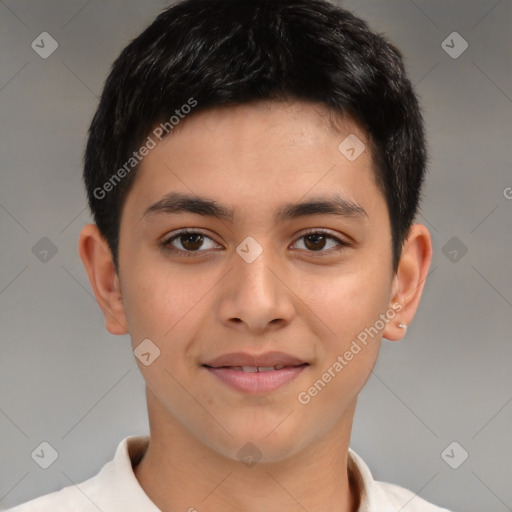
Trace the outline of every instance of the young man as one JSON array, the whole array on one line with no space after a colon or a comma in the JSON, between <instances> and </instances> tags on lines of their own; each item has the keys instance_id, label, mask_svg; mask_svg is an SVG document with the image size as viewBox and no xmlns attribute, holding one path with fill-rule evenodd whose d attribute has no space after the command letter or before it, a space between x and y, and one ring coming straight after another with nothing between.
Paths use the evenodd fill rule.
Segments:
<instances>
[{"instance_id":1,"label":"young man","mask_svg":"<svg viewBox=\"0 0 512 512\"><path fill-rule=\"evenodd\" d=\"M442 510L399 486L375 481L365 463L348 447L357 399L375 364L382 336L395 342L403 337L416 312L433 253L427 227L414 223L427 160L421 112L398 50L354 15L323 0L184 0L162 13L115 61L91 126L85 157L84 176L95 224L83 227L78 248L110 334L130 334L139 369L145 380L151 436L129 436L120 443L114 458L94 478L14 508L12 512L244 511L429 512Z\"/></svg>"}]
</instances>

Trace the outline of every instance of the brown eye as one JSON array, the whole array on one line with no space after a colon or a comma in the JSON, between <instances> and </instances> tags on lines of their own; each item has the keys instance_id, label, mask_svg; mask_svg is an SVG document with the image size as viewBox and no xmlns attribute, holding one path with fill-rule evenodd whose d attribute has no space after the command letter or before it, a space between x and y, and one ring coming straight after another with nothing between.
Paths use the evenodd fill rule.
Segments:
<instances>
[{"instance_id":1,"label":"brown eye","mask_svg":"<svg viewBox=\"0 0 512 512\"><path fill-rule=\"evenodd\" d=\"M193 253L204 253L208 249L215 248L217 245L210 237L198 231L183 230L167 238L160 242L161 247L167 250L189 256Z\"/></svg>"},{"instance_id":2,"label":"brown eye","mask_svg":"<svg viewBox=\"0 0 512 512\"><path fill-rule=\"evenodd\" d=\"M320 250L324 248L326 244L326 236L322 234L315 234L308 235L303 237L306 242L305 245L308 249L313 250Z\"/></svg>"},{"instance_id":3,"label":"brown eye","mask_svg":"<svg viewBox=\"0 0 512 512\"><path fill-rule=\"evenodd\" d=\"M314 255L328 255L342 250L351 245L347 242L343 241L327 232L317 230L302 235L296 243L301 240L304 240L303 244L306 251Z\"/></svg>"},{"instance_id":4,"label":"brown eye","mask_svg":"<svg viewBox=\"0 0 512 512\"><path fill-rule=\"evenodd\" d=\"M193 233L191 234L182 234L178 237L180 241L182 246L187 250L195 251L199 249L203 243L203 235L198 233Z\"/></svg>"}]
</instances>

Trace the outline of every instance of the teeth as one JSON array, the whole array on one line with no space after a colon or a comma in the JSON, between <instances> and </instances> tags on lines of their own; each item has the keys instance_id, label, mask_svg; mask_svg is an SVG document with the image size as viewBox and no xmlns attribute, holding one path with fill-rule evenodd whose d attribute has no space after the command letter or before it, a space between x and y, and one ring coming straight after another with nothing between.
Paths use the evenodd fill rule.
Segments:
<instances>
[{"instance_id":1,"label":"teeth","mask_svg":"<svg viewBox=\"0 0 512 512\"><path fill-rule=\"evenodd\" d=\"M277 370L285 369L285 365L277 365L275 366L265 366L267 367L262 366L258 367L242 366L237 366L215 367L209 367L212 368L228 368L234 370L242 371L250 373L263 372L267 372Z\"/></svg>"},{"instance_id":2,"label":"teeth","mask_svg":"<svg viewBox=\"0 0 512 512\"><path fill-rule=\"evenodd\" d=\"M283 366L285 365L275 365L277 366L261 367L233 367L233 369L240 369L245 372L249 372L253 373L258 372L266 372L275 370L279 370L285 367Z\"/></svg>"},{"instance_id":3,"label":"teeth","mask_svg":"<svg viewBox=\"0 0 512 512\"><path fill-rule=\"evenodd\" d=\"M252 372L250 373L257 372L258 372L258 367L249 367L243 366L242 369L242 371L247 372Z\"/></svg>"}]
</instances>

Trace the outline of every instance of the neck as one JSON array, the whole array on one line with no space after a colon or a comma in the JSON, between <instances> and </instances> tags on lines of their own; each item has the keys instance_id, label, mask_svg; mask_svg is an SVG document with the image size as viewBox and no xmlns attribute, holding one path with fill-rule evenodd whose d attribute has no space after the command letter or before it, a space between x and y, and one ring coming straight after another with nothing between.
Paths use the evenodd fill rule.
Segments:
<instances>
[{"instance_id":1,"label":"neck","mask_svg":"<svg viewBox=\"0 0 512 512\"><path fill-rule=\"evenodd\" d=\"M273 463L258 463L249 467L225 457L209 449L169 416L159 417L158 408L151 406L151 398L148 393L148 409L150 413L150 442L146 452L134 470L135 475L144 491L157 507L164 512L177 510L219 512L254 512L264 510L268 512L318 512L328 510L339 512L353 512L357 510L359 500L355 482L351 477L347 468L350 432L355 404L348 419L336 427L319 441L289 458Z\"/></svg>"}]
</instances>

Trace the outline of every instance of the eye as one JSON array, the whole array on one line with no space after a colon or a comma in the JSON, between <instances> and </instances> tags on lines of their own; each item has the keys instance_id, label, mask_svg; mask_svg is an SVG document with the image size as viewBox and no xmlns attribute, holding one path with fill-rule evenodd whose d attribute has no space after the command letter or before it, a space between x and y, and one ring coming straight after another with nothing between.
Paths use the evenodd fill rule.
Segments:
<instances>
[{"instance_id":1,"label":"eye","mask_svg":"<svg viewBox=\"0 0 512 512\"><path fill-rule=\"evenodd\" d=\"M350 244L332 235L328 232L323 230L316 230L303 233L296 243L299 241L304 240L303 245L308 252L315 253L330 254L334 252L338 252L351 245ZM330 242L331 247L327 247L328 250L323 250L329 245L328 240L332 241Z\"/></svg>"},{"instance_id":2,"label":"eye","mask_svg":"<svg viewBox=\"0 0 512 512\"><path fill-rule=\"evenodd\" d=\"M206 240L210 240L210 247L205 247L209 250L213 246L218 245L207 235L201 232L184 229L160 242L160 246L165 249L174 252L178 252L186 256L192 256L194 252L206 252L203 250L199 249L204 246Z\"/></svg>"},{"instance_id":3,"label":"eye","mask_svg":"<svg viewBox=\"0 0 512 512\"><path fill-rule=\"evenodd\" d=\"M194 253L206 252L207 249L213 249L218 245L208 236L202 232L186 229L184 229L164 239L158 244L164 249L185 256L194 256ZM315 256L319 253L319 255L330 254L338 252L351 245L349 243L342 240L323 230L315 230L302 234L295 243L304 240L303 245L306 251ZM331 247L328 247L329 240Z\"/></svg>"}]
</instances>

